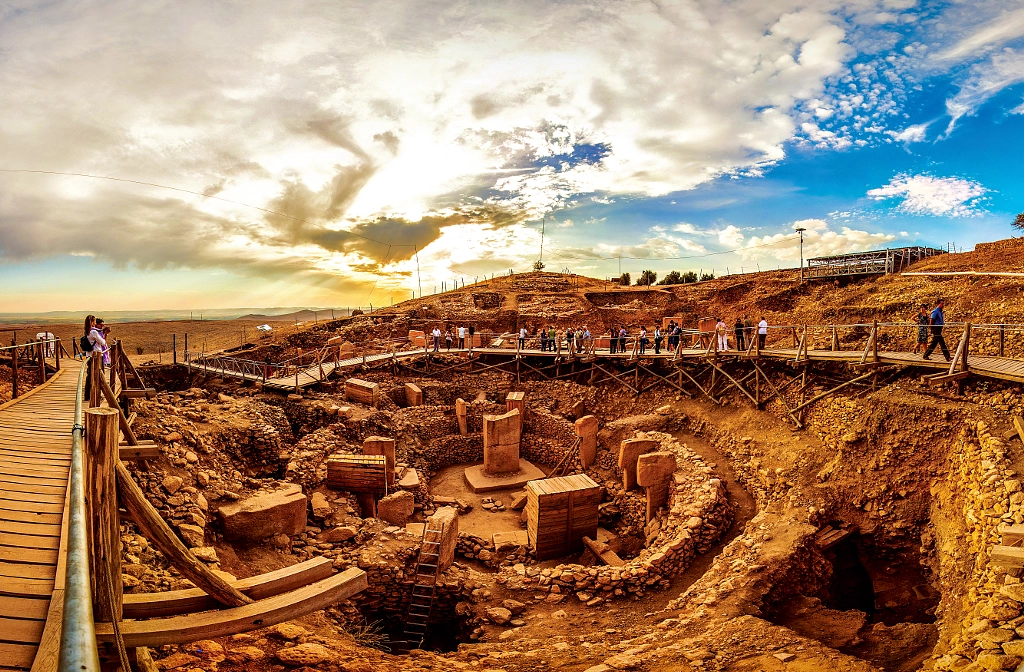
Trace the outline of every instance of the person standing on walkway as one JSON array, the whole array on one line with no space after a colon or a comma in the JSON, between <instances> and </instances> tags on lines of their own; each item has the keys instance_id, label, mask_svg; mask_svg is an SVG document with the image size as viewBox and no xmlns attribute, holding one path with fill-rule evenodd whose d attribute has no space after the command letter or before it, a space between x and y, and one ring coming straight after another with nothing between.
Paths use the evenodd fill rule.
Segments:
<instances>
[{"instance_id":1,"label":"person standing on walkway","mask_svg":"<svg viewBox=\"0 0 1024 672\"><path fill-rule=\"evenodd\" d=\"M520 351L521 350L525 349L525 342L527 334L527 330L525 326L520 327L518 341Z\"/></svg>"},{"instance_id":2,"label":"person standing on walkway","mask_svg":"<svg viewBox=\"0 0 1024 672\"><path fill-rule=\"evenodd\" d=\"M746 347L744 330L744 326L741 318L738 315L734 324L734 330L736 346L737 350L741 351L745 351Z\"/></svg>"},{"instance_id":3,"label":"person standing on walkway","mask_svg":"<svg viewBox=\"0 0 1024 672\"><path fill-rule=\"evenodd\" d=\"M627 341L628 333L625 327L620 327L619 332L619 349L621 353L626 353L626 345Z\"/></svg>"},{"instance_id":4,"label":"person standing on walkway","mask_svg":"<svg viewBox=\"0 0 1024 672\"><path fill-rule=\"evenodd\" d=\"M92 350L92 345L89 336L93 328L95 321L95 316L91 315L87 315L84 322L84 330L79 342L79 347L83 357Z\"/></svg>"},{"instance_id":5,"label":"person standing on walkway","mask_svg":"<svg viewBox=\"0 0 1024 672\"><path fill-rule=\"evenodd\" d=\"M762 316L758 324L758 349L762 351L765 347L766 339L768 331L768 324L765 318Z\"/></svg>"},{"instance_id":6,"label":"person standing on walkway","mask_svg":"<svg viewBox=\"0 0 1024 672\"><path fill-rule=\"evenodd\" d=\"M917 342L914 349L914 353L927 348L930 319L930 315L926 304L921 304L918 315L916 317L916 321L918 325L917 330Z\"/></svg>"},{"instance_id":7,"label":"person standing on walkway","mask_svg":"<svg viewBox=\"0 0 1024 672\"><path fill-rule=\"evenodd\" d=\"M441 331L436 325L431 332L433 347L433 352L439 352L440 341L441 337Z\"/></svg>"},{"instance_id":8,"label":"person standing on walkway","mask_svg":"<svg viewBox=\"0 0 1024 672\"><path fill-rule=\"evenodd\" d=\"M938 344L946 361L950 361L950 355L946 344L943 337L944 317L944 299L939 298L936 303L936 307L931 312L929 320L931 332L931 340L923 355L923 359L927 360Z\"/></svg>"},{"instance_id":9,"label":"person standing on walkway","mask_svg":"<svg viewBox=\"0 0 1024 672\"><path fill-rule=\"evenodd\" d=\"M749 346L753 341L756 336L754 327L754 323L750 317L744 313L743 318L744 332L746 345Z\"/></svg>"},{"instance_id":10,"label":"person standing on walkway","mask_svg":"<svg viewBox=\"0 0 1024 672\"><path fill-rule=\"evenodd\" d=\"M715 328L718 341L717 345L719 351L725 351L729 349L728 340L728 328L723 318L719 318Z\"/></svg>"},{"instance_id":11,"label":"person standing on walkway","mask_svg":"<svg viewBox=\"0 0 1024 672\"><path fill-rule=\"evenodd\" d=\"M105 364L109 359L109 355L107 355L108 346L106 340L103 335L103 320L96 317L93 321L89 329L86 340L90 346L89 351L95 354L100 354L103 358Z\"/></svg>"},{"instance_id":12,"label":"person standing on walkway","mask_svg":"<svg viewBox=\"0 0 1024 672\"><path fill-rule=\"evenodd\" d=\"M639 354L645 354L646 347L647 343L647 331L645 327L641 326L639 333Z\"/></svg>"},{"instance_id":13,"label":"person standing on walkway","mask_svg":"<svg viewBox=\"0 0 1024 672\"><path fill-rule=\"evenodd\" d=\"M584 325L583 330L582 340L584 351L590 349L591 345L592 335L587 325Z\"/></svg>"},{"instance_id":14,"label":"person standing on walkway","mask_svg":"<svg viewBox=\"0 0 1024 672\"><path fill-rule=\"evenodd\" d=\"M474 343L475 326L471 324L468 328L469 344L470 351L473 349Z\"/></svg>"},{"instance_id":15,"label":"person standing on walkway","mask_svg":"<svg viewBox=\"0 0 1024 672\"><path fill-rule=\"evenodd\" d=\"M446 328L445 335L444 335L446 343L446 348L449 352L452 346L453 336L450 327Z\"/></svg>"},{"instance_id":16,"label":"person standing on walkway","mask_svg":"<svg viewBox=\"0 0 1024 672\"><path fill-rule=\"evenodd\" d=\"M458 349L465 349L465 342L466 330L465 326L459 326L457 330L458 338Z\"/></svg>"},{"instance_id":17,"label":"person standing on walkway","mask_svg":"<svg viewBox=\"0 0 1024 672\"><path fill-rule=\"evenodd\" d=\"M611 327L609 334L609 354L615 354L617 349L618 337L618 332L615 327Z\"/></svg>"},{"instance_id":18,"label":"person standing on walkway","mask_svg":"<svg viewBox=\"0 0 1024 672\"><path fill-rule=\"evenodd\" d=\"M654 350L655 354L659 354L660 352L663 336L660 326L656 325L654 335Z\"/></svg>"},{"instance_id":19,"label":"person standing on walkway","mask_svg":"<svg viewBox=\"0 0 1024 672\"><path fill-rule=\"evenodd\" d=\"M540 330L540 347L542 352L546 352L548 347L548 342L547 329L542 327Z\"/></svg>"}]
</instances>

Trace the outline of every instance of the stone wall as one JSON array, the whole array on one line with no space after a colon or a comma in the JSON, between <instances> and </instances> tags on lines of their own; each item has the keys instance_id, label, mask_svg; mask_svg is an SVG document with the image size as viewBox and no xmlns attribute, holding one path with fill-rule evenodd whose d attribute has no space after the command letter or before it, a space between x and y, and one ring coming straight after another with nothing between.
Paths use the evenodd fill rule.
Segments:
<instances>
[{"instance_id":1,"label":"stone wall","mask_svg":"<svg viewBox=\"0 0 1024 672\"><path fill-rule=\"evenodd\" d=\"M1017 250L1024 252L1024 237L1016 237L992 242L975 244L975 252L988 253L1000 251Z\"/></svg>"},{"instance_id":2,"label":"stone wall","mask_svg":"<svg viewBox=\"0 0 1024 672\"><path fill-rule=\"evenodd\" d=\"M621 567L563 564L549 570L521 564L501 571L498 581L510 589L547 593L549 602L559 602L571 593L588 606L594 606L607 600L631 595L640 596L651 587L666 588L671 577L685 571L696 555L709 549L732 522L732 513L723 484L699 457L667 435L653 432L640 437L660 440L662 450L674 451L681 465L670 487L667 511L663 509L651 523L657 522L657 528L650 536L651 544L637 556Z\"/></svg>"},{"instance_id":3,"label":"stone wall","mask_svg":"<svg viewBox=\"0 0 1024 672\"><path fill-rule=\"evenodd\" d=\"M944 649L952 652L934 659L934 669L974 672L986 669L1014 669L1024 658L1024 586L1018 578L990 562L992 547L1000 543L999 525L1024 523L1024 495L1020 481L1007 458L1007 448L1001 440L992 436L984 422L977 422L972 436L965 430L961 434L951 458L949 484L953 502L962 514L963 539L951 540L938 549L944 554L939 571L944 594L936 614L940 619L941 631L950 641ZM957 549L958 542L967 548Z\"/></svg>"}]
</instances>

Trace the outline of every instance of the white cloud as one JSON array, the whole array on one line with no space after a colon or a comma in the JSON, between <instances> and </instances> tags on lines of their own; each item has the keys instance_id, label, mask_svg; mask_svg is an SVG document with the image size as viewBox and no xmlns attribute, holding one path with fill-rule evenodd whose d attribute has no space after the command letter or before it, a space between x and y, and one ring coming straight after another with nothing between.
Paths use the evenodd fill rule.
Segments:
<instances>
[{"instance_id":1,"label":"white cloud","mask_svg":"<svg viewBox=\"0 0 1024 672\"><path fill-rule=\"evenodd\" d=\"M954 45L937 55L940 60L951 60L964 58L980 50L984 50L1024 35L1024 8L1013 11L1006 11L977 28L970 34L961 39Z\"/></svg>"},{"instance_id":2,"label":"white cloud","mask_svg":"<svg viewBox=\"0 0 1024 672\"><path fill-rule=\"evenodd\" d=\"M895 176L885 186L867 191L867 196L877 200L896 198L903 199L897 209L903 212L916 215L929 215L951 217L968 217L980 214L980 204L988 189L976 182L966 179L951 177L939 178L927 175L916 175L900 174Z\"/></svg>"},{"instance_id":3,"label":"white cloud","mask_svg":"<svg viewBox=\"0 0 1024 672\"><path fill-rule=\"evenodd\" d=\"M742 244L744 237L742 230L734 225L730 225L718 232L718 239L721 244L729 248L737 247Z\"/></svg>"},{"instance_id":4,"label":"white cloud","mask_svg":"<svg viewBox=\"0 0 1024 672\"><path fill-rule=\"evenodd\" d=\"M926 140L928 127L931 122L927 122L921 124L911 125L899 131L886 131L894 140L905 143L909 143L922 142Z\"/></svg>"},{"instance_id":5,"label":"white cloud","mask_svg":"<svg viewBox=\"0 0 1024 672\"><path fill-rule=\"evenodd\" d=\"M559 222L555 225L559 228L571 228L575 226L575 222L571 219L567 218Z\"/></svg>"},{"instance_id":6,"label":"white cloud","mask_svg":"<svg viewBox=\"0 0 1024 672\"><path fill-rule=\"evenodd\" d=\"M805 259L820 256L826 256L875 249L897 239L895 235L879 232L874 233L845 226L838 231L832 230L828 222L820 219L805 219L793 223L791 229L802 228L806 229L803 235L803 254ZM754 259L771 258L787 262L798 262L800 258L800 237L792 233L781 233L760 237L752 236L738 253L743 259Z\"/></svg>"},{"instance_id":7,"label":"white cloud","mask_svg":"<svg viewBox=\"0 0 1024 672\"><path fill-rule=\"evenodd\" d=\"M1016 51L1012 49L1006 49L992 56L990 60L972 67L957 93L946 101L947 112L951 118L945 134L951 133L959 119L965 116L972 115L981 105L1004 89L1024 81L1024 52Z\"/></svg>"}]
</instances>

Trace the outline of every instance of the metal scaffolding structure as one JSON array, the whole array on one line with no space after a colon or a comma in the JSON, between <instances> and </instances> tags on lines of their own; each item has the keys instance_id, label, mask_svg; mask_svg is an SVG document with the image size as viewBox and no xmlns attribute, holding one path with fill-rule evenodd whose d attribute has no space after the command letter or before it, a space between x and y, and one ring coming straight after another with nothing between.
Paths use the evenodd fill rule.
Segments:
<instances>
[{"instance_id":1,"label":"metal scaffolding structure","mask_svg":"<svg viewBox=\"0 0 1024 672\"><path fill-rule=\"evenodd\" d=\"M913 263L922 259L945 253L942 249L914 246L915 247L894 248L833 256L812 258L808 259L806 275L807 279L820 279L859 275L886 274L901 272Z\"/></svg>"}]
</instances>

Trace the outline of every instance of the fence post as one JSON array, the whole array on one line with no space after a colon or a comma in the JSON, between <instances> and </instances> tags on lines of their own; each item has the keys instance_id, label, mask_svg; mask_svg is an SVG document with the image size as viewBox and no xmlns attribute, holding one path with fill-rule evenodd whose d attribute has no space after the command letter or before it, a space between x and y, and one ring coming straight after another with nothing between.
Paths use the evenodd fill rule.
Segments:
<instances>
[{"instance_id":1,"label":"fence post","mask_svg":"<svg viewBox=\"0 0 1024 672\"><path fill-rule=\"evenodd\" d=\"M1000 324L999 343L999 348L998 357L1004 357L1005 331L1005 324Z\"/></svg>"},{"instance_id":2,"label":"fence post","mask_svg":"<svg viewBox=\"0 0 1024 672\"><path fill-rule=\"evenodd\" d=\"M62 344L60 339L55 339L54 345L55 345L54 355L55 357L55 370L59 372L61 364L60 364Z\"/></svg>"},{"instance_id":3,"label":"fence post","mask_svg":"<svg viewBox=\"0 0 1024 672\"><path fill-rule=\"evenodd\" d=\"M44 353L44 344L40 341L37 346L37 350L38 366L40 374L40 383L46 382L46 373Z\"/></svg>"},{"instance_id":4,"label":"fence post","mask_svg":"<svg viewBox=\"0 0 1024 672\"><path fill-rule=\"evenodd\" d=\"M15 346L11 351L12 363L11 361L12 373L12 399L18 398L18 350L16 342L16 338L14 338L11 344Z\"/></svg>"},{"instance_id":5,"label":"fence post","mask_svg":"<svg viewBox=\"0 0 1024 672\"><path fill-rule=\"evenodd\" d=\"M85 452L86 472L86 503L91 532L90 547L90 561L93 605L96 620L108 622L122 617L122 585L120 535L115 468L118 457L118 410L110 408L92 408L85 411L87 448Z\"/></svg>"},{"instance_id":6,"label":"fence post","mask_svg":"<svg viewBox=\"0 0 1024 672\"><path fill-rule=\"evenodd\" d=\"M176 334L172 334L172 342L173 360L173 364L177 364L177 357L176 338Z\"/></svg>"}]
</instances>

